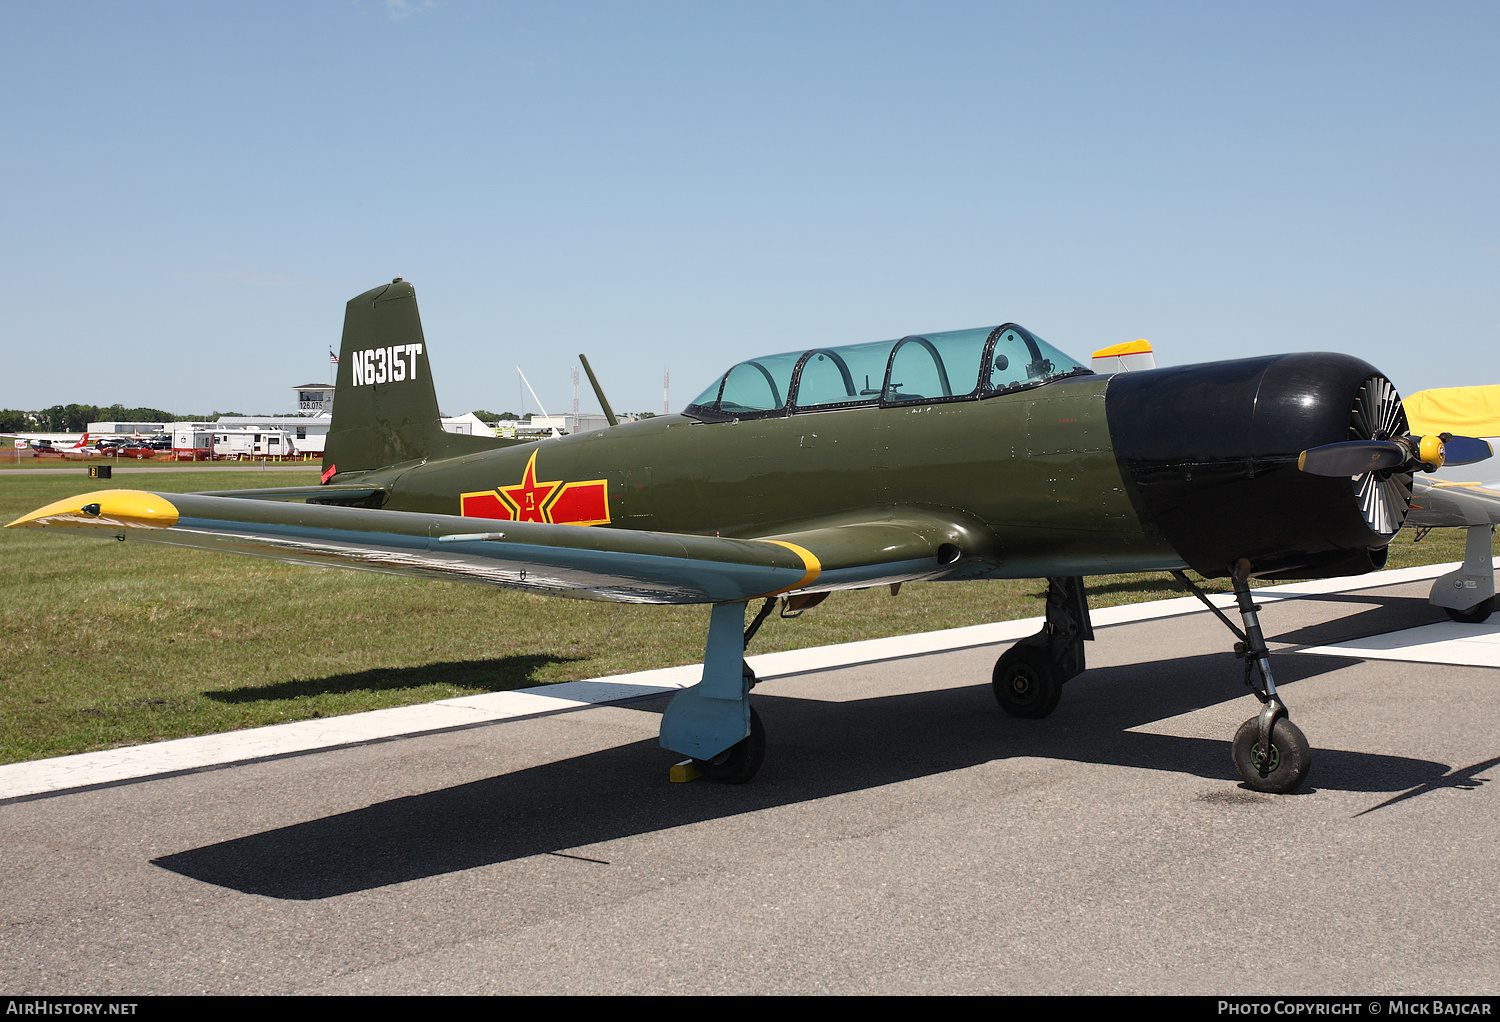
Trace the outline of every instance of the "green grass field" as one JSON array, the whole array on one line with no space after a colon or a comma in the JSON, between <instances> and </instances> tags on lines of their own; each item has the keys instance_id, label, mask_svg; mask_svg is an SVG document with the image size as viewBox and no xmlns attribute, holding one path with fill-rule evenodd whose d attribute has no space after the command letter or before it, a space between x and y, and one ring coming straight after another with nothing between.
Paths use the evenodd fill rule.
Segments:
<instances>
[{"instance_id":1,"label":"green grass field","mask_svg":"<svg viewBox=\"0 0 1500 1022\"><path fill-rule=\"evenodd\" d=\"M0 531L0 605L3 609L0 668L0 762L10 762L699 661L708 618L706 607L624 606L540 597L469 585L285 565L265 560L36 530ZM885 588L837 594L796 620L767 619L751 652L769 652L1039 615L1046 582L1029 581L905 585L896 598ZM76 474L0 472L0 522L66 496L112 486L178 492L268 485L261 469L214 468L152 474L101 482ZM1090 602L1097 607L1181 595L1166 574L1089 579ZM1460 560L1464 550L1461 530L1438 530L1416 545L1404 533L1392 547L1389 567ZM315 483L316 468L300 473L277 471L274 486Z\"/></svg>"}]
</instances>

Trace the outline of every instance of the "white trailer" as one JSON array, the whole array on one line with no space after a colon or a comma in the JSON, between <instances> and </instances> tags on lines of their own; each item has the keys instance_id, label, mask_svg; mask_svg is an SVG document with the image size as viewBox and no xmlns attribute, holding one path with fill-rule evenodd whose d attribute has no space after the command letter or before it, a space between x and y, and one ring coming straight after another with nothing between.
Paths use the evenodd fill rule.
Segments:
<instances>
[{"instance_id":1,"label":"white trailer","mask_svg":"<svg viewBox=\"0 0 1500 1022\"><path fill-rule=\"evenodd\" d=\"M250 460L269 459L280 460L295 457L299 452L289 432L283 430L243 428L243 429L215 430L212 435L213 455L214 459L239 460Z\"/></svg>"},{"instance_id":2,"label":"white trailer","mask_svg":"<svg viewBox=\"0 0 1500 1022\"><path fill-rule=\"evenodd\" d=\"M179 423L173 425L170 431L172 440L172 454L175 460L210 460L212 452L212 431L201 425L189 423Z\"/></svg>"}]
</instances>

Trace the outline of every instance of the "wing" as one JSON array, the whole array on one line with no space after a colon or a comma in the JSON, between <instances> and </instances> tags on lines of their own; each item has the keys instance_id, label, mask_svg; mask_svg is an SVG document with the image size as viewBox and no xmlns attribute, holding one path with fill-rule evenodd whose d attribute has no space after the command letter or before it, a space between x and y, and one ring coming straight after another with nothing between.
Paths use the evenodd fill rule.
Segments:
<instances>
[{"instance_id":1,"label":"wing","mask_svg":"<svg viewBox=\"0 0 1500 1022\"><path fill-rule=\"evenodd\" d=\"M1500 524L1500 492L1488 485L1472 482L1431 481L1419 478L1414 481L1410 508L1404 524L1408 527L1465 527L1488 524Z\"/></svg>"},{"instance_id":2,"label":"wing","mask_svg":"<svg viewBox=\"0 0 1500 1022\"><path fill-rule=\"evenodd\" d=\"M794 592L812 592L941 577L951 573L969 550L977 549L983 539L973 526L927 513L818 521L776 535L739 539L508 521L207 495L107 489L59 501L14 521L8 527L66 528L108 536L260 556L296 563L468 581L558 596L635 603L721 603Z\"/></svg>"}]
</instances>

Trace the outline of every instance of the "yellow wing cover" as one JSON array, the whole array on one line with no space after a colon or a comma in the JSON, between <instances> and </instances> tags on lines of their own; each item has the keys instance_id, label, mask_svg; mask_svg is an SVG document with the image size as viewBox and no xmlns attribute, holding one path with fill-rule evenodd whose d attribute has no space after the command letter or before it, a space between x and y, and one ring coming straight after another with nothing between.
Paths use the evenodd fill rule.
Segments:
<instances>
[{"instance_id":1,"label":"yellow wing cover","mask_svg":"<svg viewBox=\"0 0 1500 1022\"><path fill-rule=\"evenodd\" d=\"M1402 402L1413 435L1449 433L1477 437L1500 436L1500 385L1489 385L1425 390L1408 396Z\"/></svg>"}]
</instances>

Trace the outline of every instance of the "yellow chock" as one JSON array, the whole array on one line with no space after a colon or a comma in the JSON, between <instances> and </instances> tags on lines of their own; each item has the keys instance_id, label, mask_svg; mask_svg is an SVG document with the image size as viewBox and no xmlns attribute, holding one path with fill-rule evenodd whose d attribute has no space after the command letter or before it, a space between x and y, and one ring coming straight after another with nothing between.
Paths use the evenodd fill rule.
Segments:
<instances>
[{"instance_id":1,"label":"yellow chock","mask_svg":"<svg viewBox=\"0 0 1500 1022\"><path fill-rule=\"evenodd\" d=\"M670 768L669 779L672 783L682 783L694 780L701 776L693 761L689 759L674 765Z\"/></svg>"}]
</instances>

